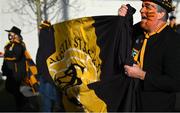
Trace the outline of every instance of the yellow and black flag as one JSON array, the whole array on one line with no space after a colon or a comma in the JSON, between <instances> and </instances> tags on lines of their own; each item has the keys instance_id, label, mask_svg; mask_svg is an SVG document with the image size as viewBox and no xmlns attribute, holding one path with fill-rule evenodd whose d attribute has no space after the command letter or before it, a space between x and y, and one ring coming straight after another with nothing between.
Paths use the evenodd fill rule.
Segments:
<instances>
[{"instance_id":1,"label":"yellow and black flag","mask_svg":"<svg viewBox=\"0 0 180 113\"><path fill-rule=\"evenodd\" d=\"M63 93L62 101L66 111L73 111L96 112L123 111L133 111L133 101L132 103L133 88L132 79L128 78L124 73L123 64L131 64L131 50L132 20L132 16L135 11L130 5L128 9L128 14L126 17L116 16L107 16L85 17L67 21L53 25L45 29L42 28L40 35L40 45L38 58L37 62L46 62L46 67L44 71L49 72L54 82L57 86Z\"/></svg>"}]
</instances>

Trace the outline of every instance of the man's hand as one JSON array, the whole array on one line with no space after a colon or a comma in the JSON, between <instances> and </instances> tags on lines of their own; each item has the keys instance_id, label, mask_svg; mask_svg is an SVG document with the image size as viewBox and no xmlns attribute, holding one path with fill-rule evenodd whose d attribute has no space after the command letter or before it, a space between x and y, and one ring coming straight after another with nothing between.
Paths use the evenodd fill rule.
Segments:
<instances>
[{"instance_id":1,"label":"man's hand","mask_svg":"<svg viewBox=\"0 0 180 113\"><path fill-rule=\"evenodd\" d=\"M134 64L132 65L134 66L130 66L126 65L124 66L125 72L126 75L133 78L138 78L142 80L144 80L146 72L141 69L138 65Z\"/></svg>"},{"instance_id":2,"label":"man's hand","mask_svg":"<svg viewBox=\"0 0 180 113\"><path fill-rule=\"evenodd\" d=\"M126 16L128 8L127 6L123 4L119 9L118 11L118 15L121 16Z\"/></svg>"}]
</instances>

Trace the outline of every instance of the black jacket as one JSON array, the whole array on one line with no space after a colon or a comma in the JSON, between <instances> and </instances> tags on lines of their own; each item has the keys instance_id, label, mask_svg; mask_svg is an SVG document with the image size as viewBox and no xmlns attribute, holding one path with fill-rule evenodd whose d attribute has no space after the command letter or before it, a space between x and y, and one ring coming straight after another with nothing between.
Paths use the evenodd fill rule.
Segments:
<instances>
[{"instance_id":1,"label":"black jacket","mask_svg":"<svg viewBox=\"0 0 180 113\"><path fill-rule=\"evenodd\" d=\"M176 92L180 92L180 36L175 32L168 26L161 31L161 32L156 34L152 36L148 39L145 52L143 70L146 71L145 80L140 83L141 87L140 92L141 106L139 110L142 111L173 111L174 109L175 104L176 100ZM135 36L136 40L134 46L135 48L139 48L141 44L142 46L144 36L142 32L140 31L144 31L136 26L136 30L140 30L135 32L136 38Z\"/></svg>"},{"instance_id":2,"label":"black jacket","mask_svg":"<svg viewBox=\"0 0 180 113\"><path fill-rule=\"evenodd\" d=\"M14 43L8 43L5 47L5 51L3 64L2 69L3 75L7 76L6 85L7 90L13 93L14 92L15 92L20 89L19 88L19 87L23 78L24 78L26 74L25 57L24 55L25 47L23 43L12 42Z\"/></svg>"}]
</instances>

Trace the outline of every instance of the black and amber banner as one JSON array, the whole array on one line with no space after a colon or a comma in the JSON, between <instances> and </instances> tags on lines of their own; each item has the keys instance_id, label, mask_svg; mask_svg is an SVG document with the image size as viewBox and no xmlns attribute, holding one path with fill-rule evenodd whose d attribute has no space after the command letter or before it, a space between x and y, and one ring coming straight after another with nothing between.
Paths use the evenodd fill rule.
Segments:
<instances>
[{"instance_id":1,"label":"black and amber banner","mask_svg":"<svg viewBox=\"0 0 180 113\"><path fill-rule=\"evenodd\" d=\"M131 88L131 79L124 75L124 70L123 65L131 63L131 34L132 14L135 12L130 12L129 16L125 17L115 16L107 16L85 17L67 21L50 26L48 29L42 29L40 33L40 42L39 40L41 46L38 51L39 55L38 62L44 58L40 57L47 56L44 59L46 62L49 73L52 77L53 81L64 94L62 100L66 111L73 111L96 112L121 111L132 111L131 99L132 95L128 94Z\"/></svg>"}]
</instances>

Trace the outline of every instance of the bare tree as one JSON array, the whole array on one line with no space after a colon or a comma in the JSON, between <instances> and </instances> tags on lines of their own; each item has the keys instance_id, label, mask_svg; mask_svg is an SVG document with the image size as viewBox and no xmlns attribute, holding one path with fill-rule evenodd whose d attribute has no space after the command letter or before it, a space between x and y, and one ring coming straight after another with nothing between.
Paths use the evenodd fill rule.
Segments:
<instances>
[{"instance_id":1,"label":"bare tree","mask_svg":"<svg viewBox=\"0 0 180 113\"><path fill-rule=\"evenodd\" d=\"M74 9L76 13L83 10L79 8L80 4L80 1L74 0L8 0L9 7L8 7L2 11L5 13L12 13L16 14L16 16L12 16L12 22L16 24L17 25L25 27L28 26L28 30L29 28L29 26L34 26L30 30L34 30L34 27L37 27L37 31L42 20L55 21L54 23L58 22L61 19L65 20L68 19L68 10L69 8L73 8ZM17 21L18 19L19 21L19 22Z\"/></svg>"},{"instance_id":2,"label":"bare tree","mask_svg":"<svg viewBox=\"0 0 180 113\"><path fill-rule=\"evenodd\" d=\"M12 19L13 23L18 24L22 24L19 26L32 26L37 25L37 29L40 24L42 20L47 20L51 21L56 18L59 17L59 13L58 13L63 7L63 5L59 3L61 1L59 0L9 0L9 7L3 10L4 13L15 13L17 17L13 16L12 15ZM17 22L18 19L21 22Z\"/></svg>"}]
</instances>

